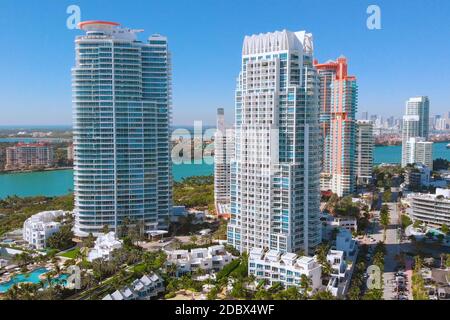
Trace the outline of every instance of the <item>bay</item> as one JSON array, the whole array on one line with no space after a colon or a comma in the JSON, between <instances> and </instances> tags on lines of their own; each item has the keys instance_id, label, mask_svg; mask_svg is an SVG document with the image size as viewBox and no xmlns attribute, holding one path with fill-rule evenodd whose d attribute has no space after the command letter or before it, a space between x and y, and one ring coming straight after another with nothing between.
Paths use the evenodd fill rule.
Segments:
<instances>
[{"instance_id":1,"label":"bay","mask_svg":"<svg viewBox=\"0 0 450 320\"><path fill-rule=\"evenodd\" d=\"M21 197L42 195L47 196L57 196L64 195L73 191L73 170L57 170L53 171L31 172L22 173L0 174L0 200L10 195L16 195ZM187 164L173 165L173 176L175 181L180 181L184 178L192 176L211 175L215 167L211 164L201 163L203 164ZM374 164L387 163L392 163L399 164L401 161L401 146L376 146L374 152ZM433 158L443 158L450 161L450 149L446 148L447 142L442 143L435 143L433 147Z\"/></svg>"}]
</instances>

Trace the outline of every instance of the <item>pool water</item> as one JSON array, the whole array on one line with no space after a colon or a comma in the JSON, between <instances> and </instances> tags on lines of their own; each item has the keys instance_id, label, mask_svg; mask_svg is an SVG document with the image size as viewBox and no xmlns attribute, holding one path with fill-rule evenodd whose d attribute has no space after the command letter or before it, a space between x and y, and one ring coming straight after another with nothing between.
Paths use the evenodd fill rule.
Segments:
<instances>
[{"instance_id":1,"label":"pool water","mask_svg":"<svg viewBox=\"0 0 450 320\"><path fill-rule=\"evenodd\" d=\"M6 293L10 288L16 284L21 283L27 282L37 284L40 282L40 276L45 273L49 271L48 269L44 268L38 268L29 273L25 274L19 274L15 276L9 281L4 283L0 283L0 293ZM65 285L68 274L63 274L52 280L55 284L56 282Z\"/></svg>"}]
</instances>

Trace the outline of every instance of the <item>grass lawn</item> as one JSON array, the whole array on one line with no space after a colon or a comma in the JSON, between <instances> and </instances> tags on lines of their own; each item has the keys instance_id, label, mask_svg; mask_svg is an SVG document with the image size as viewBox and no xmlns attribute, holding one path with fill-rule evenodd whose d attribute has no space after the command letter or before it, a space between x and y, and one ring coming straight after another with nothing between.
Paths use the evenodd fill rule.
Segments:
<instances>
[{"instance_id":1,"label":"grass lawn","mask_svg":"<svg viewBox=\"0 0 450 320\"><path fill-rule=\"evenodd\" d=\"M78 247L68 251L58 255L64 257L68 258L73 259L74 259L78 252L79 252L80 248L79 249Z\"/></svg>"}]
</instances>

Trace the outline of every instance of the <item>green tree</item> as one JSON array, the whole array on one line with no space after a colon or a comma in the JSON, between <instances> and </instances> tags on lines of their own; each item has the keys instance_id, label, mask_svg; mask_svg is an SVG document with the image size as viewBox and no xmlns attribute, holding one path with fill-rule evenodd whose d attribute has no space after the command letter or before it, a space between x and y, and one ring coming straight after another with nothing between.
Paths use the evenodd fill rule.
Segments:
<instances>
[{"instance_id":1,"label":"green tree","mask_svg":"<svg viewBox=\"0 0 450 320\"><path fill-rule=\"evenodd\" d=\"M47 245L48 247L60 250L66 250L74 246L75 244L72 239L74 238L74 235L72 230L72 226L68 224L63 224L57 232L50 236L48 240L47 241Z\"/></svg>"},{"instance_id":2,"label":"green tree","mask_svg":"<svg viewBox=\"0 0 450 320\"><path fill-rule=\"evenodd\" d=\"M332 294L332 293L327 290L323 291L319 291L312 296L312 299L315 300L335 300L335 298Z\"/></svg>"},{"instance_id":3,"label":"green tree","mask_svg":"<svg viewBox=\"0 0 450 320\"><path fill-rule=\"evenodd\" d=\"M449 235L450 235L450 228L445 224L443 224L441 228L441 230L444 234Z\"/></svg>"}]
</instances>

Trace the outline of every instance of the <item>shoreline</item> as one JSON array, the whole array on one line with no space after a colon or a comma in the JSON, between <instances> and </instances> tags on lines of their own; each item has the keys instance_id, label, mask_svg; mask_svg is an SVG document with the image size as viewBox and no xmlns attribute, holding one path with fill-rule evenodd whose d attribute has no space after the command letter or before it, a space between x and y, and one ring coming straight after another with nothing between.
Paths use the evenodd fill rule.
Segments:
<instances>
[{"instance_id":1,"label":"shoreline","mask_svg":"<svg viewBox=\"0 0 450 320\"><path fill-rule=\"evenodd\" d=\"M401 146L402 144L400 141L399 143L387 144L380 143L376 143L375 142L374 147L388 147ZM437 143L450 143L450 139L445 139L447 140L434 141L430 141L430 142Z\"/></svg>"},{"instance_id":2,"label":"shoreline","mask_svg":"<svg viewBox=\"0 0 450 320\"><path fill-rule=\"evenodd\" d=\"M28 169L30 170L20 170L4 171L0 171L0 175L15 174L27 173L40 172L48 172L55 171L68 170L72 170L75 168L71 167L59 167L55 168L48 168L36 170Z\"/></svg>"}]
</instances>

